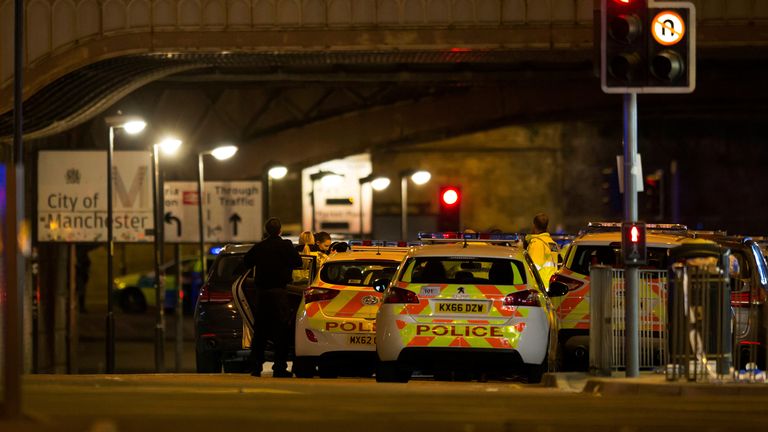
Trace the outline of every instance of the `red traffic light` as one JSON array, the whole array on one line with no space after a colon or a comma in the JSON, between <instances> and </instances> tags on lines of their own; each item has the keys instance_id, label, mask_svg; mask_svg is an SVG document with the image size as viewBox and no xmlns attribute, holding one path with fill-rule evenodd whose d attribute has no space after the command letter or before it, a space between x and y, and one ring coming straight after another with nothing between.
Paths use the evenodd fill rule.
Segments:
<instances>
[{"instance_id":1,"label":"red traffic light","mask_svg":"<svg viewBox=\"0 0 768 432\"><path fill-rule=\"evenodd\" d=\"M448 206L452 206L458 203L460 199L460 194L457 188L449 187L443 190L441 194L442 203Z\"/></svg>"},{"instance_id":2,"label":"red traffic light","mask_svg":"<svg viewBox=\"0 0 768 432\"><path fill-rule=\"evenodd\" d=\"M639 231L637 226L632 226L631 228L631 232L630 234L632 243L637 243L639 240Z\"/></svg>"}]
</instances>

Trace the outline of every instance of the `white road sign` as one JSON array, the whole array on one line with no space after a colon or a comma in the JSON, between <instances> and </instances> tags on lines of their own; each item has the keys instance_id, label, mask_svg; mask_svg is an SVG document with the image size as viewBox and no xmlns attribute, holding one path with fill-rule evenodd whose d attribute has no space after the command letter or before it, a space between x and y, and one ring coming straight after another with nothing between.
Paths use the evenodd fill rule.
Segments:
<instances>
[{"instance_id":1,"label":"white road sign","mask_svg":"<svg viewBox=\"0 0 768 432\"><path fill-rule=\"evenodd\" d=\"M226 182L217 181L213 182L205 182L204 195L204 216L206 220L206 241L212 243L260 241L263 237L262 208L262 185L260 181L234 181Z\"/></svg>"},{"instance_id":2,"label":"white road sign","mask_svg":"<svg viewBox=\"0 0 768 432\"><path fill-rule=\"evenodd\" d=\"M677 13L673 11L663 11L654 17L652 25L653 29L653 36L658 43L667 46L674 45L681 41L685 33L685 24L683 18Z\"/></svg>"},{"instance_id":3,"label":"white road sign","mask_svg":"<svg viewBox=\"0 0 768 432\"><path fill-rule=\"evenodd\" d=\"M206 221L205 234L207 243L250 242L262 240L262 186L260 181L235 181L227 182L215 181L204 183L204 193L206 197L204 208L204 217ZM165 241L172 243L194 243L199 241L197 182L165 182L164 235Z\"/></svg>"},{"instance_id":4,"label":"white road sign","mask_svg":"<svg viewBox=\"0 0 768 432\"><path fill-rule=\"evenodd\" d=\"M197 182L172 182L166 181L164 184L164 238L166 242L173 243L194 243L199 241L198 208L198 199Z\"/></svg>"},{"instance_id":5,"label":"white road sign","mask_svg":"<svg viewBox=\"0 0 768 432\"><path fill-rule=\"evenodd\" d=\"M106 152L96 151L40 151L38 159L38 195L37 212L38 242L103 242L107 240L107 181ZM149 242L153 240L153 233L151 171L151 156L149 152L133 151L121 151L114 154L113 213L114 240L120 242Z\"/></svg>"}]
</instances>

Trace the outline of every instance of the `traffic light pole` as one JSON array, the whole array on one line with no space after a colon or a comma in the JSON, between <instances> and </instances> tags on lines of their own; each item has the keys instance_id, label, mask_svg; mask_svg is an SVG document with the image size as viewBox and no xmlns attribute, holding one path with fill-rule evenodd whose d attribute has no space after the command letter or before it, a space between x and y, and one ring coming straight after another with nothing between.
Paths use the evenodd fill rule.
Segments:
<instances>
[{"instance_id":1,"label":"traffic light pole","mask_svg":"<svg viewBox=\"0 0 768 432\"><path fill-rule=\"evenodd\" d=\"M637 193L637 174L640 168L637 164L637 93L626 93L624 97L624 135L623 139L624 151L624 222L637 222L638 216ZM627 377L639 377L639 271L638 266L627 264L625 269L625 372Z\"/></svg>"}]
</instances>

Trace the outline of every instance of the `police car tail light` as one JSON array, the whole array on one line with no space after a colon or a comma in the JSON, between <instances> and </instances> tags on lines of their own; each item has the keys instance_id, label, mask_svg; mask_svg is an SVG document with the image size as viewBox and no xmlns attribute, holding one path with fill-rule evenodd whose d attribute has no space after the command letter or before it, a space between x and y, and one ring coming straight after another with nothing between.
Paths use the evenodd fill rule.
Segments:
<instances>
[{"instance_id":1,"label":"police car tail light","mask_svg":"<svg viewBox=\"0 0 768 432\"><path fill-rule=\"evenodd\" d=\"M555 274L550 278L550 282L559 282L563 283L567 286L569 291L573 291L580 288L584 285L584 281L577 280L563 275Z\"/></svg>"},{"instance_id":2,"label":"police car tail light","mask_svg":"<svg viewBox=\"0 0 768 432\"><path fill-rule=\"evenodd\" d=\"M419 299L417 295L413 292L409 290L395 287L392 287L385 295L383 303L396 304L413 303L415 304L419 303Z\"/></svg>"},{"instance_id":3,"label":"police car tail light","mask_svg":"<svg viewBox=\"0 0 768 432\"><path fill-rule=\"evenodd\" d=\"M315 334L309 329L305 329L305 333L308 340L312 342L318 342L318 340Z\"/></svg>"},{"instance_id":4,"label":"police car tail light","mask_svg":"<svg viewBox=\"0 0 768 432\"><path fill-rule=\"evenodd\" d=\"M537 292L533 290L525 290L512 293L508 294L504 299L503 304L505 306L540 306L539 296Z\"/></svg>"},{"instance_id":5,"label":"police car tail light","mask_svg":"<svg viewBox=\"0 0 768 432\"><path fill-rule=\"evenodd\" d=\"M752 303L751 298L751 292L745 292L741 293L731 293L731 307L750 307L751 303Z\"/></svg>"},{"instance_id":6,"label":"police car tail light","mask_svg":"<svg viewBox=\"0 0 768 432\"><path fill-rule=\"evenodd\" d=\"M314 287L305 291L304 295L305 303L309 303L314 302L331 300L337 296L341 292L337 290Z\"/></svg>"},{"instance_id":7,"label":"police car tail light","mask_svg":"<svg viewBox=\"0 0 768 432\"><path fill-rule=\"evenodd\" d=\"M230 291L215 291L211 290L209 284L204 284L201 289L199 296L200 302L207 303L227 303L233 300L232 295Z\"/></svg>"}]
</instances>

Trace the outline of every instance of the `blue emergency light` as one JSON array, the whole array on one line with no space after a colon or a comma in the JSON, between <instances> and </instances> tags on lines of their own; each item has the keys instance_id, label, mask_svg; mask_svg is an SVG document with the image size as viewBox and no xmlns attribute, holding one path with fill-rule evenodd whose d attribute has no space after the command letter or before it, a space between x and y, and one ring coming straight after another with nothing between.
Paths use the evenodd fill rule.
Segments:
<instances>
[{"instance_id":1,"label":"blue emergency light","mask_svg":"<svg viewBox=\"0 0 768 432\"><path fill-rule=\"evenodd\" d=\"M209 251L210 254L213 255L217 255L225 248L222 246L219 246L215 247L211 247Z\"/></svg>"}]
</instances>

